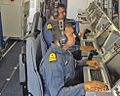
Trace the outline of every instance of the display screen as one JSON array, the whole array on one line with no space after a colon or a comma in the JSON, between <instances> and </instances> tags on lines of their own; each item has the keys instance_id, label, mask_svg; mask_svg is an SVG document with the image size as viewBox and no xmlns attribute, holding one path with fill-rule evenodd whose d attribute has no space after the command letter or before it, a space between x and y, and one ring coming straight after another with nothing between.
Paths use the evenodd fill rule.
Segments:
<instances>
[{"instance_id":1,"label":"display screen","mask_svg":"<svg viewBox=\"0 0 120 96\"><path fill-rule=\"evenodd\" d=\"M103 32L108 29L108 28L111 24L106 16L102 16L99 20L96 26L95 27L95 31L96 33L101 32Z\"/></svg>"},{"instance_id":2,"label":"display screen","mask_svg":"<svg viewBox=\"0 0 120 96\"><path fill-rule=\"evenodd\" d=\"M115 42L119 42L120 37L120 33L117 31L113 30L109 37L103 46L106 51L110 51L114 45Z\"/></svg>"},{"instance_id":3,"label":"display screen","mask_svg":"<svg viewBox=\"0 0 120 96\"><path fill-rule=\"evenodd\" d=\"M120 55L119 51L117 55L116 55L107 63L105 65L108 71L110 79L111 87L113 87L120 78L120 68L119 70L120 66Z\"/></svg>"},{"instance_id":4,"label":"display screen","mask_svg":"<svg viewBox=\"0 0 120 96\"><path fill-rule=\"evenodd\" d=\"M107 30L101 34L96 38L96 43L99 50L103 45L108 37L111 31Z\"/></svg>"}]
</instances>

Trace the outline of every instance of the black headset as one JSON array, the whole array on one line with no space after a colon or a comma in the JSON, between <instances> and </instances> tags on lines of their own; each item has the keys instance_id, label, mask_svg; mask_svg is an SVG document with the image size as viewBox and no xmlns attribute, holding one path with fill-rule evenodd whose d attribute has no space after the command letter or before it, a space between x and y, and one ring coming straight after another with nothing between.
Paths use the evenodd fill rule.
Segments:
<instances>
[{"instance_id":1,"label":"black headset","mask_svg":"<svg viewBox=\"0 0 120 96\"><path fill-rule=\"evenodd\" d=\"M67 40L68 40L66 35L64 33L65 29L65 25L64 20L59 20L59 28L61 32L61 34L59 38L59 42L62 47L64 44L66 44Z\"/></svg>"}]
</instances>

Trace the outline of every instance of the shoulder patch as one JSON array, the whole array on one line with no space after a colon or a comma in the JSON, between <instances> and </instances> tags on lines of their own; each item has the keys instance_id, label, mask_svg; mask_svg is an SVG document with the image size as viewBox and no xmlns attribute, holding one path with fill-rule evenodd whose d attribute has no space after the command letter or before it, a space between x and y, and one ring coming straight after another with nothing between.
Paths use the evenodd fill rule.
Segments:
<instances>
[{"instance_id":1,"label":"shoulder patch","mask_svg":"<svg viewBox=\"0 0 120 96\"><path fill-rule=\"evenodd\" d=\"M53 20L54 20L54 16L50 16L50 19Z\"/></svg>"},{"instance_id":2,"label":"shoulder patch","mask_svg":"<svg viewBox=\"0 0 120 96\"><path fill-rule=\"evenodd\" d=\"M52 29L52 27L53 29L52 24L48 23L47 25L47 29Z\"/></svg>"},{"instance_id":3,"label":"shoulder patch","mask_svg":"<svg viewBox=\"0 0 120 96\"><path fill-rule=\"evenodd\" d=\"M49 60L50 62L58 60L56 58L56 54L54 53L50 53L49 58Z\"/></svg>"}]
</instances>

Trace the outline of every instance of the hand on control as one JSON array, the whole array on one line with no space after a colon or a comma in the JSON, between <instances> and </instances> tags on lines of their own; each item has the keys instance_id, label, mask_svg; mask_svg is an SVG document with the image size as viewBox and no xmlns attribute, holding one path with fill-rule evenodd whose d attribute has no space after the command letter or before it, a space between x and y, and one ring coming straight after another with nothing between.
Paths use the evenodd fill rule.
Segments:
<instances>
[{"instance_id":1,"label":"hand on control","mask_svg":"<svg viewBox=\"0 0 120 96\"><path fill-rule=\"evenodd\" d=\"M95 50L92 46L80 46L80 50L83 51L89 52Z\"/></svg>"},{"instance_id":2,"label":"hand on control","mask_svg":"<svg viewBox=\"0 0 120 96\"><path fill-rule=\"evenodd\" d=\"M100 64L95 60L89 60L88 62L87 60L87 64L92 67L96 69L99 69L100 68Z\"/></svg>"},{"instance_id":3,"label":"hand on control","mask_svg":"<svg viewBox=\"0 0 120 96\"><path fill-rule=\"evenodd\" d=\"M99 81L90 81L92 82L88 82L84 83L84 87L85 91L107 91L108 89L108 87L103 83Z\"/></svg>"}]
</instances>

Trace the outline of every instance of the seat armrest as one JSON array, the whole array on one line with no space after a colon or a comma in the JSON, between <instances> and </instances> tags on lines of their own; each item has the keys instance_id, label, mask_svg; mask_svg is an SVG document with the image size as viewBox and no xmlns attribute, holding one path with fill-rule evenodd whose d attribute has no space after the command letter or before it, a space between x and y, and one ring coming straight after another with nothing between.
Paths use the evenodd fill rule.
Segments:
<instances>
[{"instance_id":1,"label":"seat armrest","mask_svg":"<svg viewBox=\"0 0 120 96\"><path fill-rule=\"evenodd\" d=\"M26 73L25 69L27 68L25 68L26 64L25 66L26 62L26 53L22 50L24 50L24 47L22 47L21 52L19 56L19 80L21 85L23 85L26 81Z\"/></svg>"}]
</instances>

